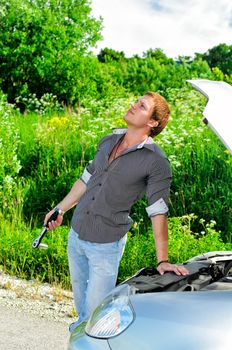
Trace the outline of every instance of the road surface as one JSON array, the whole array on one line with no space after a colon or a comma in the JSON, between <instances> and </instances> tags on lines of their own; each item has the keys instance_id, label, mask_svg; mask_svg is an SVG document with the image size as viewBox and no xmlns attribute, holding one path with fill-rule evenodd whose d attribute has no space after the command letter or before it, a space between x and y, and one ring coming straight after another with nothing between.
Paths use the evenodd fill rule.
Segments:
<instances>
[{"instance_id":1,"label":"road surface","mask_svg":"<svg viewBox=\"0 0 232 350\"><path fill-rule=\"evenodd\" d=\"M63 350L67 349L67 345L69 334L67 324L42 318L38 316L28 313L24 310L18 310L13 307L0 304L0 350L34 350L32 349L41 350Z\"/></svg>"}]
</instances>

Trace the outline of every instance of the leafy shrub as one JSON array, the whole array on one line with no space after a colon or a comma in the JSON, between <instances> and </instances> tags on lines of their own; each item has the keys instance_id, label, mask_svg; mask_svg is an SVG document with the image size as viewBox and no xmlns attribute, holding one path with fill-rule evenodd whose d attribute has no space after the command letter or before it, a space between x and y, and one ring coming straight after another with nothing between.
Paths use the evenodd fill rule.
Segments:
<instances>
[{"instance_id":1,"label":"leafy shrub","mask_svg":"<svg viewBox=\"0 0 232 350\"><path fill-rule=\"evenodd\" d=\"M170 216L182 216L192 212L208 221L215 220L217 229L222 231L222 235L225 241L230 239L232 231L231 213L232 201L232 182L227 180L231 178L232 174L231 161L231 156L213 132L202 121L202 112L206 104L206 99L197 92L184 87L182 90L172 89L168 90L169 99L171 106L171 120L167 128L160 135L157 141L165 152L170 160L173 173L173 179L171 189L171 195Z\"/></svg>"},{"instance_id":2,"label":"leafy shrub","mask_svg":"<svg viewBox=\"0 0 232 350\"><path fill-rule=\"evenodd\" d=\"M90 48L94 46L100 38L101 20L94 19L90 14L91 10L88 0L59 1L53 0L48 1L44 0L2 0L0 15L0 86L7 95L10 102L15 102L15 98L19 96L28 98L33 93L38 99L48 93L57 96L58 100L69 104L78 100L82 93L93 91L96 87L92 83L91 78L96 67L92 61L90 62L86 56Z\"/></svg>"},{"instance_id":3,"label":"leafy shrub","mask_svg":"<svg viewBox=\"0 0 232 350\"><path fill-rule=\"evenodd\" d=\"M14 119L14 130L21 136L17 144L17 158L20 162L21 168L17 176L19 183L18 189L22 188L20 181L24 178L24 192L17 195L22 197L23 211L27 221L37 222L37 218L42 217L51 207L59 202L70 189L73 183L82 172L86 164L93 159L98 141L115 127L124 127L125 124L122 117L136 97L128 93L125 97L107 97L101 100L89 99L83 100L84 105L74 109L68 109L60 113L46 114L42 117L36 114L18 115ZM171 107L171 119L166 129L155 140L161 147L170 159L173 175L171 190L170 216L182 216L192 212L208 221L216 220L216 228L222 232L222 236L225 241L230 240L232 230L231 216L232 196L231 181L231 157L211 130L202 123L202 111L206 103L205 99L198 93L187 87L180 89L167 89L166 91ZM132 208L131 216L139 225L142 232L147 230L150 224L145 211L146 202L144 198ZM5 196L4 200L10 206L11 196ZM196 221L194 230L198 230ZM71 220L69 214L66 220Z\"/></svg>"},{"instance_id":4,"label":"leafy shrub","mask_svg":"<svg viewBox=\"0 0 232 350\"><path fill-rule=\"evenodd\" d=\"M60 227L53 231L47 233L43 241L49 245L48 250L31 249L31 245L33 240L38 236L40 229L34 229L32 230L21 221L9 223L1 215L0 226L0 266L5 271L14 275L24 278L59 284L66 288L70 288L70 282L66 249L69 227L65 226ZM232 250L232 244L227 244L223 243L220 237L220 233L215 230L214 222L207 223L198 219L203 231L197 233L192 231L192 225L197 218L194 214L182 217L169 219L169 258L172 263L181 263L194 256L208 251L223 250ZM156 267L156 258L153 235L151 229L146 233L138 231L135 235L128 233L126 248L120 265L119 274L119 282L129 277L142 267L152 266Z\"/></svg>"},{"instance_id":5,"label":"leafy shrub","mask_svg":"<svg viewBox=\"0 0 232 350\"><path fill-rule=\"evenodd\" d=\"M196 215L191 214L180 217L175 217L169 218L169 260L173 263L183 263L192 257L208 251L228 250L232 249L232 243L223 243L219 232L215 231L215 222L213 221L208 223L203 219L198 219ZM133 235L129 232L126 248L120 265L119 276L120 281L130 276L143 267L156 266L156 255L152 230L150 228L147 233L139 231ZM202 226L202 230L199 232L192 231L195 221L198 221L198 226Z\"/></svg>"},{"instance_id":6,"label":"leafy shrub","mask_svg":"<svg viewBox=\"0 0 232 350\"><path fill-rule=\"evenodd\" d=\"M18 147L20 140L18 131L15 126L14 120L15 112L17 115L20 113L13 111L13 107L6 103L6 98L0 91L0 206L4 211L6 216L10 211L15 209L16 204L17 200L17 196L15 193L17 189L17 177L21 168L21 164L18 155Z\"/></svg>"},{"instance_id":7,"label":"leafy shrub","mask_svg":"<svg viewBox=\"0 0 232 350\"><path fill-rule=\"evenodd\" d=\"M26 97L19 96L15 98L16 104L20 104L22 106L23 104L23 109L27 110L28 111L33 111L38 114L41 115L47 114L51 112L53 113L57 111L61 111L62 110L61 106L57 100L57 97L51 94L47 93L46 92L39 100L36 96L36 94L30 94Z\"/></svg>"}]
</instances>

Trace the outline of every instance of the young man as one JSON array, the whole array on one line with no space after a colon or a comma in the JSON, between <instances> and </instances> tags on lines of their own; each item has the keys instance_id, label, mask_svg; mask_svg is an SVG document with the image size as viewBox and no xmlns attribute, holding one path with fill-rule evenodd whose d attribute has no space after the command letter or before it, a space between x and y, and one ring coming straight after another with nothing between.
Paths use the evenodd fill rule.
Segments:
<instances>
[{"instance_id":1,"label":"young man","mask_svg":"<svg viewBox=\"0 0 232 350\"><path fill-rule=\"evenodd\" d=\"M179 275L189 273L184 267L173 265L168 262L168 227L167 220L169 193L171 180L171 172L168 159L153 141L152 137L160 133L167 124L170 112L166 100L157 93L148 92L133 104L124 117L128 127L124 130L115 130L113 134L106 136L100 141L95 158L85 169L83 175L74 184L70 192L57 206L61 212L65 212L77 204L72 220L68 244L68 253L70 272L75 304L79 319L72 325L71 330L81 322L89 317L91 313L116 284L118 269L126 241L126 234L133 222L129 216L131 206L146 193L148 198L148 206L146 210L151 219L157 255L158 265L157 269L161 275L167 271L173 271ZM57 220L49 223L49 229L54 229L62 223L62 215L58 215ZM45 216L45 224L53 212L53 210Z\"/></svg>"}]
</instances>

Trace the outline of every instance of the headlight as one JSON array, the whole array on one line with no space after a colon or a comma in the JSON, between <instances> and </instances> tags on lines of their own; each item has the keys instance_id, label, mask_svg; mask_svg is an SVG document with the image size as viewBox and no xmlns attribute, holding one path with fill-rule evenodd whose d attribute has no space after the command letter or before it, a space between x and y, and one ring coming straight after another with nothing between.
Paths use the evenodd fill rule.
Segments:
<instances>
[{"instance_id":1,"label":"headlight","mask_svg":"<svg viewBox=\"0 0 232 350\"><path fill-rule=\"evenodd\" d=\"M129 298L130 294L133 292L129 285L125 284L114 289L103 301L95 310L88 321L85 330L86 334L93 337L106 339L120 334L122 332L132 323L135 317L134 311Z\"/></svg>"}]
</instances>

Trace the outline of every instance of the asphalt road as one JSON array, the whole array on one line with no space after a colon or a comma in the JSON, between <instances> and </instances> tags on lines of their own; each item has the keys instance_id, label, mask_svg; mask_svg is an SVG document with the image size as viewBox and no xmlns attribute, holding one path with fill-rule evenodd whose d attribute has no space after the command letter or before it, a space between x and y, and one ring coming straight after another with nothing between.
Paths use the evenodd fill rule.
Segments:
<instances>
[{"instance_id":1,"label":"asphalt road","mask_svg":"<svg viewBox=\"0 0 232 350\"><path fill-rule=\"evenodd\" d=\"M68 341L69 333L67 324L52 321L38 317L17 309L6 306L0 305L0 350L35 350L66 350Z\"/></svg>"}]
</instances>

